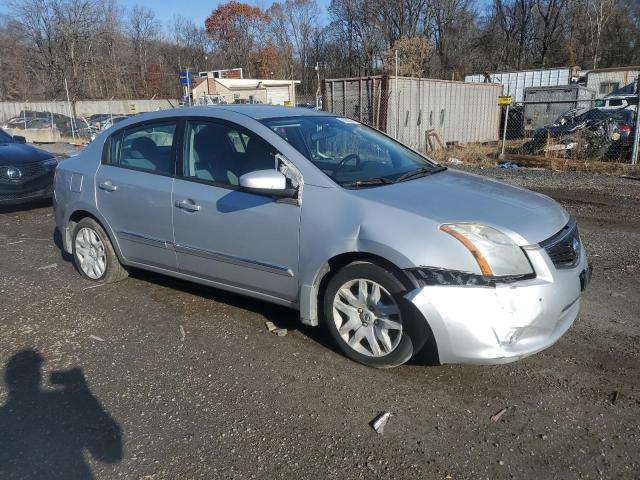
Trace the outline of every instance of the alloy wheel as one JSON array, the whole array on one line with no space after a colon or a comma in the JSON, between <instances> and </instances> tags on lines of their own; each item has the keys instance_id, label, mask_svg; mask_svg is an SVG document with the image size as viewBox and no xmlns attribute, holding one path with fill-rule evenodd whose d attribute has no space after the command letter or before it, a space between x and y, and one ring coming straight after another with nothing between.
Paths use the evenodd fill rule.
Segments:
<instances>
[{"instance_id":1,"label":"alloy wheel","mask_svg":"<svg viewBox=\"0 0 640 480\"><path fill-rule=\"evenodd\" d=\"M392 296L386 289L376 282L365 279L354 279L345 283L338 289L333 302L333 320L340 335L350 348L363 355L374 357L380 357L390 354L398 345L402 337L402 321L400 309Z\"/></svg>"},{"instance_id":2,"label":"alloy wheel","mask_svg":"<svg viewBox=\"0 0 640 480\"><path fill-rule=\"evenodd\" d=\"M75 254L81 269L89 278L97 280L103 276L107 267L107 258L104 245L96 231L87 227L83 227L78 232L75 238Z\"/></svg>"}]
</instances>

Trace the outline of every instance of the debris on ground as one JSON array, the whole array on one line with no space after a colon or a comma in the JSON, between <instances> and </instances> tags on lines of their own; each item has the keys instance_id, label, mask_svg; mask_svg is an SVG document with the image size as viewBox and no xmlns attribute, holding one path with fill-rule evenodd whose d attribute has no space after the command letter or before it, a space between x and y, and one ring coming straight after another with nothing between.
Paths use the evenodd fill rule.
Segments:
<instances>
[{"instance_id":1,"label":"debris on ground","mask_svg":"<svg viewBox=\"0 0 640 480\"><path fill-rule=\"evenodd\" d=\"M186 335L184 327L181 324L179 327L181 335L181 341L184 342L186 337Z\"/></svg>"},{"instance_id":2,"label":"debris on ground","mask_svg":"<svg viewBox=\"0 0 640 480\"><path fill-rule=\"evenodd\" d=\"M449 164L456 165L462 165L463 163L460 159L454 158L449 158L448 161Z\"/></svg>"},{"instance_id":3,"label":"debris on ground","mask_svg":"<svg viewBox=\"0 0 640 480\"><path fill-rule=\"evenodd\" d=\"M384 434L384 428L388 422L389 418L390 418L391 414L390 412L382 412L375 418L374 418L370 424L375 431L379 434Z\"/></svg>"},{"instance_id":4,"label":"debris on ground","mask_svg":"<svg viewBox=\"0 0 640 480\"><path fill-rule=\"evenodd\" d=\"M98 336L94 335L90 335L89 338L90 338L97 341L103 342L106 341L102 338Z\"/></svg>"},{"instance_id":5,"label":"debris on ground","mask_svg":"<svg viewBox=\"0 0 640 480\"><path fill-rule=\"evenodd\" d=\"M492 416L491 415L491 420L493 423L497 423L506 412L507 410L507 408L503 408L498 412Z\"/></svg>"},{"instance_id":6,"label":"debris on ground","mask_svg":"<svg viewBox=\"0 0 640 480\"><path fill-rule=\"evenodd\" d=\"M612 405L615 405L618 399L619 395L619 391L615 391L612 393L611 400Z\"/></svg>"},{"instance_id":7,"label":"debris on ground","mask_svg":"<svg viewBox=\"0 0 640 480\"><path fill-rule=\"evenodd\" d=\"M273 333L278 336L286 336L288 332L286 328L280 328L276 327L274 323L270 321L266 321L265 324L267 328L270 333Z\"/></svg>"},{"instance_id":8,"label":"debris on ground","mask_svg":"<svg viewBox=\"0 0 640 480\"><path fill-rule=\"evenodd\" d=\"M37 270L45 270L55 268L58 266L56 263L51 264L47 265L37 268Z\"/></svg>"},{"instance_id":9,"label":"debris on ground","mask_svg":"<svg viewBox=\"0 0 640 480\"><path fill-rule=\"evenodd\" d=\"M515 169L519 168L519 165L516 163L510 161L506 161L504 162L500 162L497 166L497 168L506 169Z\"/></svg>"}]
</instances>

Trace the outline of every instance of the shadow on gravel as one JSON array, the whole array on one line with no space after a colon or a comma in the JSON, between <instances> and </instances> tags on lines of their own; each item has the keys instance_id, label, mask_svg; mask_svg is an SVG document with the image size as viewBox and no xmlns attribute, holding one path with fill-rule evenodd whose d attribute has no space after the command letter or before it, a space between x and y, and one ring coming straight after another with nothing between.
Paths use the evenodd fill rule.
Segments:
<instances>
[{"instance_id":1,"label":"shadow on gravel","mask_svg":"<svg viewBox=\"0 0 640 480\"><path fill-rule=\"evenodd\" d=\"M308 337L322 346L342 355L342 353L335 344L326 329L321 326L317 327L309 327L302 324L299 319L299 312L292 309L222 290L162 275L147 271L134 269L130 273L131 277L144 281L149 282L186 293L199 296L203 298L228 305L232 307L247 310L263 316L265 320L273 322L276 327L292 331L296 330Z\"/></svg>"},{"instance_id":2,"label":"shadow on gravel","mask_svg":"<svg viewBox=\"0 0 640 480\"><path fill-rule=\"evenodd\" d=\"M55 246L60 250L61 256L63 260L73 264L73 256L64 250L62 236L60 232L57 228L54 228L52 235Z\"/></svg>"},{"instance_id":3,"label":"shadow on gravel","mask_svg":"<svg viewBox=\"0 0 640 480\"><path fill-rule=\"evenodd\" d=\"M35 200L28 203L13 205L0 205L0 214L8 214L21 212L25 212L38 209L50 207L52 206L52 199L43 199L41 200Z\"/></svg>"},{"instance_id":4,"label":"shadow on gravel","mask_svg":"<svg viewBox=\"0 0 640 480\"><path fill-rule=\"evenodd\" d=\"M44 358L35 350L22 350L11 357L5 368L4 379L9 391L8 400L0 409L0 477L4 480L34 480L38 479L59 480L86 480L94 478L84 456L85 449L97 460L108 463L117 463L122 459L123 449L121 429L118 424L103 408L99 401L90 391L81 369L53 372L50 377L51 384L57 388L53 390L41 389L42 365Z\"/></svg>"}]
</instances>

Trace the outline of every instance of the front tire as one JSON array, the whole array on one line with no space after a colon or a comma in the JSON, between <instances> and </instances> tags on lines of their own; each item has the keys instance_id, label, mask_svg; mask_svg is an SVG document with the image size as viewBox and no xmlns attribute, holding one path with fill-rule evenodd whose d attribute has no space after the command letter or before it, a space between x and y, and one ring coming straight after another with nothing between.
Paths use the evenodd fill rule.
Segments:
<instances>
[{"instance_id":1,"label":"front tire","mask_svg":"<svg viewBox=\"0 0 640 480\"><path fill-rule=\"evenodd\" d=\"M400 365L408 361L424 343L424 339L412 338L413 332L420 331L419 322L425 323L423 319L419 318L403 296L407 291L394 272L378 264L366 261L358 261L345 266L330 280L325 291L323 302L323 311L325 323L335 341L346 356L365 365L378 368L388 368Z\"/></svg>"},{"instance_id":2,"label":"front tire","mask_svg":"<svg viewBox=\"0 0 640 480\"><path fill-rule=\"evenodd\" d=\"M122 280L128 276L128 271L120 262L106 233L100 224L92 218L86 217L79 221L75 226L72 237L72 246L74 262L77 269L84 278L92 281L110 283Z\"/></svg>"}]
</instances>

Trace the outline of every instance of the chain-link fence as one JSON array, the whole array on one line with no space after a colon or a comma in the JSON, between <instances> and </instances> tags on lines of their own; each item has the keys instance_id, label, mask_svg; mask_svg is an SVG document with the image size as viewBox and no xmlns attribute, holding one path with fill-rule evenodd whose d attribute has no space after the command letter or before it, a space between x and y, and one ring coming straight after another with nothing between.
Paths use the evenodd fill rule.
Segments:
<instances>
[{"instance_id":1,"label":"chain-link fence","mask_svg":"<svg viewBox=\"0 0 640 480\"><path fill-rule=\"evenodd\" d=\"M328 111L357 120L383 131L416 150L424 152L442 162L471 161L477 163L494 163L499 160L521 162L531 158L626 163L636 163L635 146L638 128L638 72L607 72L592 71L581 84L523 86L516 92L508 92L508 86L495 83L478 83L389 76L377 76L324 80L317 94L296 94L292 97L282 96L281 104ZM176 99L113 99L109 100L0 102L0 127L12 135L25 137L28 142L88 142L101 131L122 120L138 113L178 107L184 103ZM257 93L243 89L237 92L235 103L266 103L256 99ZM507 106L498 105L506 93L513 94L505 100L516 100ZM274 91L263 95L272 102L279 97Z\"/></svg>"},{"instance_id":2,"label":"chain-link fence","mask_svg":"<svg viewBox=\"0 0 640 480\"><path fill-rule=\"evenodd\" d=\"M497 159L526 161L525 157L556 158L584 161L635 163L634 144L636 138L638 101L637 77L621 77L600 74L597 82L590 80L591 88L584 85L548 86L529 87L520 92L524 100L511 104L512 98L505 98L503 85L490 83L473 83L387 76L324 80L322 90L322 109L360 121L381 130L417 150L425 152L438 160L456 163L458 159L494 163ZM500 100L510 106L499 106Z\"/></svg>"},{"instance_id":3,"label":"chain-link fence","mask_svg":"<svg viewBox=\"0 0 640 480\"><path fill-rule=\"evenodd\" d=\"M503 124L505 140L502 152L505 156L514 155L525 155L585 161L598 161L628 163L635 163L633 154L637 117L637 96L624 99L615 99L583 100L574 102L554 101L528 101L512 105L503 115Z\"/></svg>"}]
</instances>

